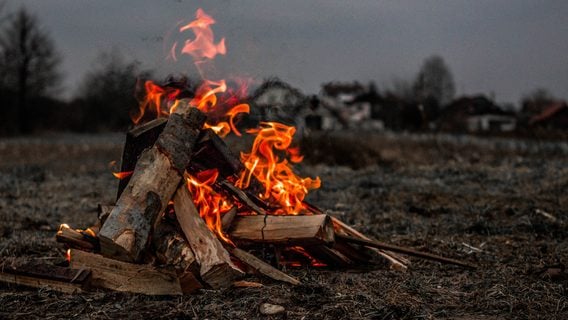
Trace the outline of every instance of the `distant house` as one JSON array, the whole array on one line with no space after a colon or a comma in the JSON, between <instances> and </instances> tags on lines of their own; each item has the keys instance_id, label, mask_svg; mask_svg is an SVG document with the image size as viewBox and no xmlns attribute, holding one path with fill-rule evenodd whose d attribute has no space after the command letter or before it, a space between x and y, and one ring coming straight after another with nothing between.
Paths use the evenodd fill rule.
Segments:
<instances>
[{"instance_id":1,"label":"distant house","mask_svg":"<svg viewBox=\"0 0 568 320\"><path fill-rule=\"evenodd\" d=\"M530 118L529 125L533 127L541 127L551 129L568 129L568 104L564 101L560 101L558 102L554 102L543 108L542 112Z\"/></svg>"},{"instance_id":2,"label":"distant house","mask_svg":"<svg viewBox=\"0 0 568 320\"><path fill-rule=\"evenodd\" d=\"M377 102L379 97L373 85L366 87L357 82L348 83L330 82L322 86L322 93L320 97L323 106L334 115L343 128L353 128L365 130L380 130L384 128L384 123L380 120L373 117L373 109Z\"/></svg>"},{"instance_id":3,"label":"distant house","mask_svg":"<svg viewBox=\"0 0 568 320\"><path fill-rule=\"evenodd\" d=\"M266 121L279 121L295 125L297 113L306 105L306 97L301 91L278 79L271 79L264 82L261 86L257 88L249 98L250 103L252 108L249 117L253 122Z\"/></svg>"},{"instance_id":4,"label":"distant house","mask_svg":"<svg viewBox=\"0 0 568 320\"><path fill-rule=\"evenodd\" d=\"M442 131L457 132L505 132L514 130L516 126L516 119L514 114L505 111L484 96L476 96L474 97L463 97L456 100L442 110L438 122L438 129Z\"/></svg>"}]
</instances>

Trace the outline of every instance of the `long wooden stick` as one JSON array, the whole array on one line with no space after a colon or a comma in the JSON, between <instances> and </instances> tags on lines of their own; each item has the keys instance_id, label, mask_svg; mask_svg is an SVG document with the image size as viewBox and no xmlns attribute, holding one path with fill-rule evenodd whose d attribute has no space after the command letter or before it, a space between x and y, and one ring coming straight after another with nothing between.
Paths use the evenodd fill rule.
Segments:
<instances>
[{"instance_id":1,"label":"long wooden stick","mask_svg":"<svg viewBox=\"0 0 568 320\"><path fill-rule=\"evenodd\" d=\"M466 262L454 259L448 258L433 254L424 252L417 251L413 249L402 247L381 242L368 240L342 235L336 234L337 239L341 239L348 242L368 247L382 249L405 254L422 258L439 262L443 263L456 265L476 270L477 266Z\"/></svg>"}]
</instances>

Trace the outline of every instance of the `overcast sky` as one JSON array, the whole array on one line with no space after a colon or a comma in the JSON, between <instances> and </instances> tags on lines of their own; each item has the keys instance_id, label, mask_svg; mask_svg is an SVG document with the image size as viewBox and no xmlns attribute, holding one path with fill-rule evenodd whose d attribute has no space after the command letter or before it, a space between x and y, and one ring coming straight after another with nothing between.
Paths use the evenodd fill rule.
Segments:
<instances>
[{"instance_id":1,"label":"overcast sky","mask_svg":"<svg viewBox=\"0 0 568 320\"><path fill-rule=\"evenodd\" d=\"M213 27L217 38L226 37L228 54L217 59L217 73L227 76L247 76L259 79L269 76L278 76L307 93L317 93L322 82L334 80L348 81L355 80L364 81L375 80L380 89L391 85L394 79L412 79L426 57L436 53L443 57L453 73L458 94L494 94L497 101L517 103L522 94L539 87L547 88L556 96L568 99L568 1L483 0L407 1L321 0L251 1L119 0L8 0L8 9L14 10L23 4L36 15L54 40L63 58L66 91L69 96L100 52L118 48L130 59L137 59L146 67L162 73L191 70L187 61L173 65L164 59L163 38L180 20L191 20L199 6L218 21Z\"/></svg>"}]
</instances>

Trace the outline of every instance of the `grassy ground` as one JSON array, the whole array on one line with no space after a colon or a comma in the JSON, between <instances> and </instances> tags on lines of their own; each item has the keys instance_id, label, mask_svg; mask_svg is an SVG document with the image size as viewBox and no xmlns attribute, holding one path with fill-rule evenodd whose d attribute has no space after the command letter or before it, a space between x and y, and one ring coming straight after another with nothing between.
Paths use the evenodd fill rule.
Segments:
<instances>
[{"instance_id":1,"label":"grassy ground","mask_svg":"<svg viewBox=\"0 0 568 320\"><path fill-rule=\"evenodd\" d=\"M180 297L148 297L139 295L102 292L67 295L44 289L24 289L0 284L0 318L157 318L260 319L259 306L266 302L285 306L286 312L272 318L307 319L398 319L423 318L480 319L523 318L568 319L568 277L564 271L555 275L553 266L563 267L568 260L568 158L565 153L553 151L516 150L489 143L454 142L393 136L350 134L312 137L303 141L308 163L297 169L305 174L321 176L323 187L310 196L310 201L379 240L475 262L481 266L480 270L472 271L411 258L413 266L405 273L384 269L362 272L305 269L287 270L302 281L302 285L294 287L255 278L266 286L260 288L232 289L222 291L204 290L196 295ZM63 250L53 241L57 226L63 221L75 227L86 227L95 221L97 203L113 203L117 181L110 175L109 163L120 158L122 139L120 135L90 136L69 136L0 140L0 257L42 258L49 264L62 260Z\"/></svg>"}]
</instances>

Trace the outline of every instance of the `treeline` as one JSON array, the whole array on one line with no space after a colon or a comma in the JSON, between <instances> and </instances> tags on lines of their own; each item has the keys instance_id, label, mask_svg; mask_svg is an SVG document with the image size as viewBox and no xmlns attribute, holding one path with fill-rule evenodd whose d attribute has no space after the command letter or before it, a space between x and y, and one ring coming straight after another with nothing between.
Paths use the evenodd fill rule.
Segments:
<instances>
[{"instance_id":1,"label":"treeline","mask_svg":"<svg viewBox=\"0 0 568 320\"><path fill-rule=\"evenodd\" d=\"M127 61L116 49L99 55L92 68L83 78L74 96L68 101L61 100L62 87L61 56L58 52L51 37L40 24L37 17L29 12L24 7L15 12L3 13L0 26L0 135L31 134L35 132L48 130L89 131L124 130L131 123L130 114L136 107L138 103L135 96L137 81L142 77L150 77L151 73L140 69L139 63Z\"/></svg>"}]
</instances>

